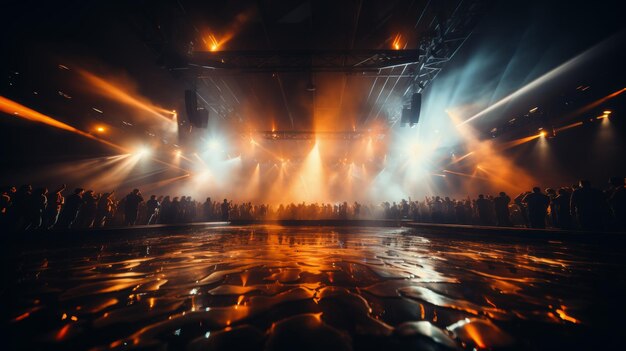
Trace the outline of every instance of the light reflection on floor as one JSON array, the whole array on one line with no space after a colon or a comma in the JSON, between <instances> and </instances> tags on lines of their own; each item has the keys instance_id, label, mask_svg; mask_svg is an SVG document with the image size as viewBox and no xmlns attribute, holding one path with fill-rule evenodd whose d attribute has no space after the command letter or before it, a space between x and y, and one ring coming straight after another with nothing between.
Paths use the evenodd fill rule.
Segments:
<instances>
[{"instance_id":1,"label":"light reflection on floor","mask_svg":"<svg viewBox=\"0 0 626 351\"><path fill-rule=\"evenodd\" d=\"M7 301L3 324L12 347L58 349L159 348L166 345L174 349L333 349L358 350L381 349L548 349L608 344L615 327L623 323L616 312L626 291L622 253L598 245L551 242L481 242L421 235L410 229L255 226L249 227L194 229L177 235L113 236L79 242L72 247L30 248L6 258L9 283L3 292L3 301Z\"/></svg>"}]
</instances>

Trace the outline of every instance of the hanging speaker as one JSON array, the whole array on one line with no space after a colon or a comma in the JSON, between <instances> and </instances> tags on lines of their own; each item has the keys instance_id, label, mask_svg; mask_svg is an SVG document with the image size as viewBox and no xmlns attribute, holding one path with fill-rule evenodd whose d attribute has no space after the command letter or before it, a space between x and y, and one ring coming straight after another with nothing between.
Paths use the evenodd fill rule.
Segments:
<instances>
[{"instance_id":1,"label":"hanging speaker","mask_svg":"<svg viewBox=\"0 0 626 351\"><path fill-rule=\"evenodd\" d=\"M189 115L189 118L192 125L193 126L197 128L207 128L208 126L209 113L206 109L202 108L199 108L193 115Z\"/></svg>"},{"instance_id":2,"label":"hanging speaker","mask_svg":"<svg viewBox=\"0 0 626 351\"><path fill-rule=\"evenodd\" d=\"M410 122L411 125L416 124L419 122L421 106L421 93L413 93L411 97Z\"/></svg>"}]
</instances>

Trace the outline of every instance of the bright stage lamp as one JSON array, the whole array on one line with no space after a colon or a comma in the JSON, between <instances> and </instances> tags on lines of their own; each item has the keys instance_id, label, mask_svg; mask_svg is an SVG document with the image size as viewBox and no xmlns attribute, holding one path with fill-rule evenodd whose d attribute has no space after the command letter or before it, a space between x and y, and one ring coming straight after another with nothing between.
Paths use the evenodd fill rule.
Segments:
<instances>
[{"instance_id":1,"label":"bright stage lamp","mask_svg":"<svg viewBox=\"0 0 626 351\"><path fill-rule=\"evenodd\" d=\"M547 132L545 131L541 131L539 134L539 136L543 138L547 136Z\"/></svg>"},{"instance_id":2,"label":"bright stage lamp","mask_svg":"<svg viewBox=\"0 0 626 351\"><path fill-rule=\"evenodd\" d=\"M146 147L142 147L137 151L137 155L140 157L144 157L149 155L151 154L151 150L150 149Z\"/></svg>"},{"instance_id":3,"label":"bright stage lamp","mask_svg":"<svg viewBox=\"0 0 626 351\"><path fill-rule=\"evenodd\" d=\"M209 143L209 148L212 150L216 150L220 148L220 143L216 140L211 140Z\"/></svg>"}]
</instances>

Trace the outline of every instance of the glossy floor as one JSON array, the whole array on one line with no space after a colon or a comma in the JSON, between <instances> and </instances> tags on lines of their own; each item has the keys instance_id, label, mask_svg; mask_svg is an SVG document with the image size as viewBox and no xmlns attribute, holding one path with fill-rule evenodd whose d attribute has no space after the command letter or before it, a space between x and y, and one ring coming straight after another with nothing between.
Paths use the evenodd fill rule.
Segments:
<instances>
[{"instance_id":1,"label":"glossy floor","mask_svg":"<svg viewBox=\"0 0 626 351\"><path fill-rule=\"evenodd\" d=\"M558 349L615 344L624 313L622 305L626 290L623 250L605 245L554 241L471 240L467 238L430 235L411 229L253 226L249 227L192 228L174 233L131 234L127 233L34 246L22 245L5 256L4 325L10 348L61 349L206 349L225 350L246 349L290 350L450 349Z\"/></svg>"}]
</instances>

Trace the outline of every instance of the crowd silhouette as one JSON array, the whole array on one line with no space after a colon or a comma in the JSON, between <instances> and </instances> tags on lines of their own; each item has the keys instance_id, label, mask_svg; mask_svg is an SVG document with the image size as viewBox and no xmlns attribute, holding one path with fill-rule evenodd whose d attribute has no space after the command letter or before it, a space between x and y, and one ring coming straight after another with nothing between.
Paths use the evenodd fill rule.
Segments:
<instances>
[{"instance_id":1,"label":"crowd silhouette","mask_svg":"<svg viewBox=\"0 0 626 351\"><path fill-rule=\"evenodd\" d=\"M405 220L427 223L458 224L511 227L578 229L593 231L626 231L626 190L624 177L613 177L604 191L594 188L589 181L582 180L576 185L557 189L536 187L513 198L504 192L494 196L479 194L477 198L454 199L438 196L426 197L422 200L401 199L397 202L376 204L348 203L292 203L273 206L268 204L234 203L225 199L221 202L207 198L201 203L188 196L174 197L153 195L146 201L140 191L136 189L118 199L114 192L98 193L78 187L68 194L64 184L51 192L45 187L35 189L30 185L3 188L0 203L0 227L4 230L21 231L82 229L142 225L184 223L213 221L277 219L282 220L378 219Z\"/></svg>"}]
</instances>

